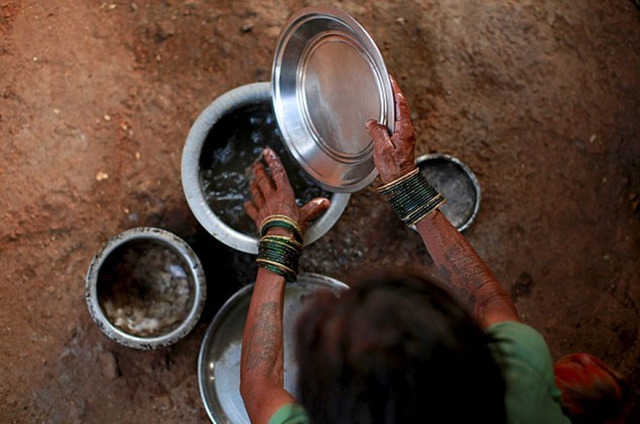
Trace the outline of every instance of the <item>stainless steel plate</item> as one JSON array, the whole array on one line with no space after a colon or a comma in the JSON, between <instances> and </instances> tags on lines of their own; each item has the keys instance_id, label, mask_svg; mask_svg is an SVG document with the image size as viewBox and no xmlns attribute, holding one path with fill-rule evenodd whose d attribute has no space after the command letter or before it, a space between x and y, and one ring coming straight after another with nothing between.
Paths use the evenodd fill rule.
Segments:
<instances>
[{"instance_id":1,"label":"stainless steel plate","mask_svg":"<svg viewBox=\"0 0 640 424\"><path fill-rule=\"evenodd\" d=\"M293 15L285 25L279 37L272 72L272 88L275 113L287 147L303 169L325 189L338 192L353 192L368 186L377 176L373 160L373 143L365 128L367 119L376 119L393 131L394 109L392 89L384 61L374 41L359 23L341 11L322 7L309 7Z\"/></svg>"},{"instance_id":2,"label":"stainless steel plate","mask_svg":"<svg viewBox=\"0 0 640 424\"><path fill-rule=\"evenodd\" d=\"M235 424L250 423L239 391L240 375L241 340L251 297L253 286L251 285L243 288L230 298L219 311L209 327L203 340L199 356L198 368L200 391L205 408L212 422L219 424ZM286 389L292 393L296 394L297 366L294 356L293 330L299 313L311 294L319 289L332 290L337 292L348 287L344 284L331 278L316 274L307 273L299 275L297 284L287 284L283 317L284 357L284 384Z\"/></svg>"}]
</instances>

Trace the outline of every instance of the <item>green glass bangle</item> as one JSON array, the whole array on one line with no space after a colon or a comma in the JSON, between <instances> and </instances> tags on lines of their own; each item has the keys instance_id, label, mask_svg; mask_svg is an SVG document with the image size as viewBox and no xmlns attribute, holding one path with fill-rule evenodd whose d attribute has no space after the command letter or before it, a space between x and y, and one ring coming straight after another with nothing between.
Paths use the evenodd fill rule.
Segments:
<instances>
[{"instance_id":1,"label":"green glass bangle","mask_svg":"<svg viewBox=\"0 0 640 424\"><path fill-rule=\"evenodd\" d=\"M446 202L446 198L442 197L431 207L427 209L425 209L423 213L419 215L411 221L409 222L408 226L410 227L417 224L420 221L427 216L432 213L436 210Z\"/></svg>"},{"instance_id":2,"label":"green glass bangle","mask_svg":"<svg viewBox=\"0 0 640 424\"><path fill-rule=\"evenodd\" d=\"M440 194L431 187L422 187L418 187L414 189L410 188L402 195L392 196L393 197L385 196L385 197L394 210L397 210L399 215L404 216L419 206L431 200Z\"/></svg>"},{"instance_id":3,"label":"green glass bangle","mask_svg":"<svg viewBox=\"0 0 640 424\"><path fill-rule=\"evenodd\" d=\"M282 276L288 281L296 281L299 262L299 258L302 252L302 243L287 237L275 235L266 235L261 238L259 242L259 252L256 264ZM267 227L269 223L268 221L263 227ZM275 219L270 222L277 221Z\"/></svg>"},{"instance_id":4,"label":"green glass bangle","mask_svg":"<svg viewBox=\"0 0 640 424\"><path fill-rule=\"evenodd\" d=\"M445 200L443 196L432 186L428 182L423 173L414 171L398 179L379 188L379 192L383 198L387 201L399 218L409 227L414 225L443 204Z\"/></svg>"},{"instance_id":5,"label":"green glass bangle","mask_svg":"<svg viewBox=\"0 0 640 424\"><path fill-rule=\"evenodd\" d=\"M267 248L260 251L259 258L264 258L268 259L275 260L280 263L287 265L297 265L292 267L295 269L297 267L298 259L298 255L293 254L286 252L280 252L272 250Z\"/></svg>"},{"instance_id":6,"label":"green glass bangle","mask_svg":"<svg viewBox=\"0 0 640 424\"><path fill-rule=\"evenodd\" d=\"M426 216L445 203L444 197L440 195L431 201L424 205L418 208L404 218L403 221L407 223L408 226L412 226Z\"/></svg>"},{"instance_id":7,"label":"green glass bangle","mask_svg":"<svg viewBox=\"0 0 640 424\"><path fill-rule=\"evenodd\" d=\"M286 221L282 220L275 219L263 224L261 232L261 237L266 236L268 229L275 227L280 227L292 231L294 238L300 243L304 243L301 235L297 228Z\"/></svg>"},{"instance_id":8,"label":"green glass bangle","mask_svg":"<svg viewBox=\"0 0 640 424\"><path fill-rule=\"evenodd\" d=\"M259 259L267 259L275 262L280 263L295 271L298 267L298 260L297 256L293 255L280 253L268 250L264 250L260 252Z\"/></svg>"},{"instance_id":9,"label":"green glass bangle","mask_svg":"<svg viewBox=\"0 0 640 424\"><path fill-rule=\"evenodd\" d=\"M256 262L258 266L264 268L268 270L284 277L286 281L295 282L297 281L297 274L290 272L287 270L275 265L261 261L257 260Z\"/></svg>"},{"instance_id":10,"label":"green glass bangle","mask_svg":"<svg viewBox=\"0 0 640 424\"><path fill-rule=\"evenodd\" d=\"M281 248L294 251L300 254L302 253L302 245L296 241L286 237L280 236L270 235L272 236L264 236L260 239L260 243L268 243Z\"/></svg>"}]
</instances>

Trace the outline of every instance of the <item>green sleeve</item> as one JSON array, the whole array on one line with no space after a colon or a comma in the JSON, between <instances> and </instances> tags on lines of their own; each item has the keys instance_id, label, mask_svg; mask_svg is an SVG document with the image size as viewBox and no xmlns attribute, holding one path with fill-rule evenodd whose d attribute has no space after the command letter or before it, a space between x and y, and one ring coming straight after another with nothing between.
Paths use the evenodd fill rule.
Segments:
<instances>
[{"instance_id":1,"label":"green sleeve","mask_svg":"<svg viewBox=\"0 0 640 424\"><path fill-rule=\"evenodd\" d=\"M270 424L309 424L310 422L305 410L301 405L297 404L286 404L277 410L267 423Z\"/></svg>"},{"instance_id":2,"label":"green sleeve","mask_svg":"<svg viewBox=\"0 0 640 424\"><path fill-rule=\"evenodd\" d=\"M521 323L513 322L503 322L490 326L486 331L491 339L489 345L495 359L502 371L506 386L505 403L508 423L521 424L536 423L557 424L570 424L568 418L563 414L560 403L561 392L556 387L553 370L553 362L548 347L545 342L543 336L531 327Z\"/></svg>"}]
</instances>

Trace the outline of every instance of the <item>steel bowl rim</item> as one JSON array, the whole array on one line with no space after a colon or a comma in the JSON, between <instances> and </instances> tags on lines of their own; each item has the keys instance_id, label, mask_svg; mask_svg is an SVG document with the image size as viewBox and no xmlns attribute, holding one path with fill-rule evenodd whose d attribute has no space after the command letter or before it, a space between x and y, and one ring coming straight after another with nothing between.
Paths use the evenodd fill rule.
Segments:
<instances>
[{"instance_id":1,"label":"steel bowl rim","mask_svg":"<svg viewBox=\"0 0 640 424\"><path fill-rule=\"evenodd\" d=\"M199 223L215 238L233 249L254 255L258 253L258 239L240 232L228 225L213 212L206 202L199 178L199 168L200 156L209 131L221 117L243 106L271 100L271 86L269 82L257 82L237 87L219 96L204 109L196 119L189 132L182 152L181 167L182 186L189 207ZM315 242L329 231L338 220L346 208L350 197L349 193L333 193L330 199L331 203L329 209L308 228L305 234L305 246Z\"/></svg>"},{"instance_id":2,"label":"steel bowl rim","mask_svg":"<svg viewBox=\"0 0 640 424\"><path fill-rule=\"evenodd\" d=\"M454 163L460 167L470 179L476 193L476 199L472 213L464 223L457 229L461 232L469 228L470 226L475 220L478 214L481 200L481 188L478 180L474 172L463 162L459 159L451 155L443 153L431 153L429 154L422 155L415 159L415 163L418 168L420 168L420 164L427 161L438 159L443 159ZM412 229L416 230L415 225Z\"/></svg>"},{"instance_id":3,"label":"steel bowl rim","mask_svg":"<svg viewBox=\"0 0 640 424\"><path fill-rule=\"evenodd\" d=\"M175 343L191 331L199 319L203 309L206 298L206 282L204 272L200 260L190 246L183 239L168 231L154 227L137 227L122 232L108 240L93 257L86 275L85 298L91 317L105 335L112 340L125 346L137 349L148 350L167 346ZM97 290L99 270L106 260L118 247L135 240L147 240L157 242L166 246L179 256L186 263L193 282L194 296L193 304L184 320L177 328L163 335L151 337L141 337L130 334L116 327L106 316L99 303Z\"/></svg>"}]
</instances>

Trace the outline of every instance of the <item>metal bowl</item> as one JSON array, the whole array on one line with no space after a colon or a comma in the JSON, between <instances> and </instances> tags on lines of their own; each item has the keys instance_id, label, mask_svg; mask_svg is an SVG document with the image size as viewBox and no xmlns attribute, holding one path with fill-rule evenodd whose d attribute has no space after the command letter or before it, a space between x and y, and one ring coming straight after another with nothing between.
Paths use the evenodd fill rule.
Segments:
<instances>
[{"instance_id":1,"label":"metal bowl","mask_svg":"<svg viewBox=\"0 0 640 424\"><path fill-rule=\"evenodd\" d=\"M181 172L183 189L189 206L192 212L201 225L212 235L217 239L228 246L245 253L258 254L258 241L256 237L239 232L225 223L208 205L199 176L200 170L200 159L207 136L217 121L227 114L244 106L266 102L271 102L271 91L269 83L263 82L245 85L234 89L215 99L198 117L194 123L187 137L182 156ZM306 230L305 237L305 245L309 245L320 238L336 223L346 207L350 198L349 194L334 193L331 197L331 205L327 211Z\"/></svg>"},{"instance_id":2,"label":"metal bowl","mask_svg":"<svg viewBox=\"0 0 640 424\"><path fill-rule=\"evenodd\" d=\"M444 154L427 154L416 159L416 164L427 179L446 199L446 203L439 209L459 231L464 231L473 223L479 211L481 196L481 191L479 183L475 175L468 166L455 157Z\"/></svg>"},{"instance_id":3,"label":"metal bowl","mask_svg":"<svg viewBox=\"0 0 640 424\"><path fill-rule=\"evenodd\" d=\"M191 248L181 239L172 233L158 228L146 227L141 227L124 231L108 241L98 252L91 261L86 277L85 297L90 314L102 332L111 339L127 347L148 350L168 346L178 341L191 331L198 320L205 302L206 294L205 276L200 261ZM167 332L152 336L138 336L125 331L111 322L101 305L99 285L101 284L100 272L102 267L110 256L119 249L140 241L144 241L168 249L179 258L189 286L192 303L186 315L175 328Z\"/></svg>"},{"instance_id":4,"label":"metal bowl","mask_svg":"<svg viewBox=\"0 0 640 424\"><path fill-rule=\"evenodd\" d=\"M231 423L236 424L250 423L239 391L240 379L240 359L242 343L242 335L254 285L249 285L234 294L220 309L210 325L202 342L198 362L198 368L200 393L206 410L212 422L219 424ZM298 315L302 310L306 301L312 293L320 289L328 289L337 292L348 288L344 283L326 276L308 273L301 273L296 284L288 284L286 288L283 316L284 360L284 386L291 393L296 393L297 373L297 364L295 360L293 334Z\"/></svg>"}]
</instances>

